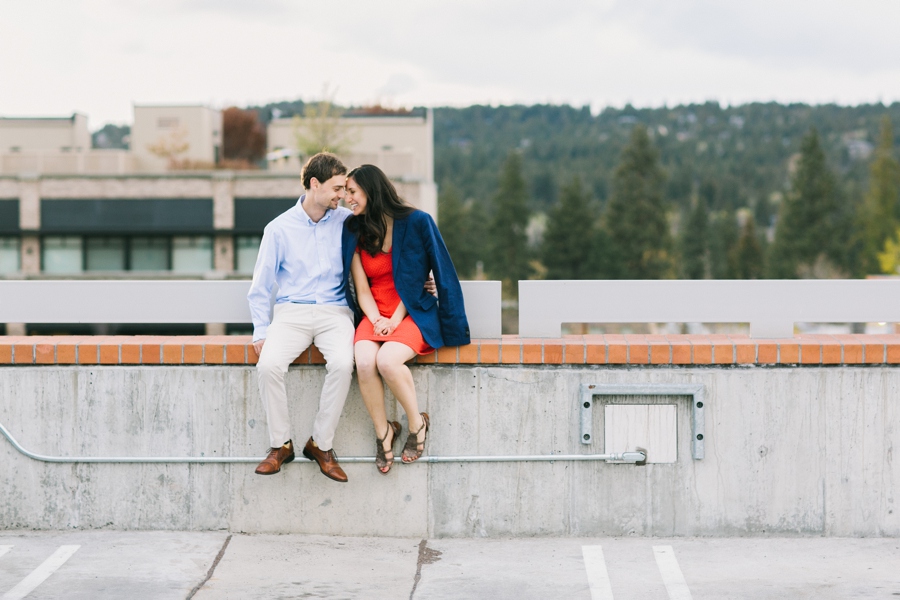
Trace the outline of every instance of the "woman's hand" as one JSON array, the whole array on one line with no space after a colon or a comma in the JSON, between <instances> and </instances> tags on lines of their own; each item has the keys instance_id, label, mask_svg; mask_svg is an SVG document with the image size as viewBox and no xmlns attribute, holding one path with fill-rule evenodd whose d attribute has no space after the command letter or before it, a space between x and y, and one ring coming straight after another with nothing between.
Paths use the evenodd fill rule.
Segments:
<instances>
[{"instance_id":1,"label":"woman's hand","mask_svg":"<svg viewBox=\"0 0 900 600\"><path fill-rule=\"evenodd\" d=\"M384 336L388 335L393 331L394 327L391 327L391 320L382 316L380 316L373 321L373 333L378 336Z\"/></svg>"}]
</instances>

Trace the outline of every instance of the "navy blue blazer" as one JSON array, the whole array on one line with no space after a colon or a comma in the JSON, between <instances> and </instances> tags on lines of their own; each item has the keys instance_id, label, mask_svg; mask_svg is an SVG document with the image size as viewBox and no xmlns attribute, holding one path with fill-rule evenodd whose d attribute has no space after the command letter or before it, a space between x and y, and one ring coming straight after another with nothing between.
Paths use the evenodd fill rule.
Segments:
<instances>
[{"instance_id":1,"label":"navy blue blazer","mask_svg":"<svg viewBox=\"0 0 900 600\"><path fill-rule=\"evenodd\" d=\"M423 211L416 210L407 217L394 219L392 239L392 266L395 287L407 311L420 330L425 341L435 349L445 346L456 346L470 344L470 336L462 292L458 277L444 242L432 217ZM355 300L350 293L349 280L351 276L350 266L357 244L357 235L351 232L345 220L342 236L342 252L344 273L343 288L348 303L356 315L358 323L363 315ZM429 275L429 270L433 272L439 299L426 291L423 286Z\"/></svg>"}]
</instances>

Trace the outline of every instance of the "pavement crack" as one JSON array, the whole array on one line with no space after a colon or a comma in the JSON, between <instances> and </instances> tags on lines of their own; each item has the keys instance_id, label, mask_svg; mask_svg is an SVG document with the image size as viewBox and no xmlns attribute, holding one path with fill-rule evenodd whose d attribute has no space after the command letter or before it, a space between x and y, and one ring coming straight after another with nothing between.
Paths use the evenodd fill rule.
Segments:
<instances>
[{"instance_id":1,"label":"pavement crack","mask_svg":"<svg viewBox=\"0 0 900 600\"><path fill-rule=\"evenodd\" d=\"M423 539L419 544L418 553L417 568L412 589L408 600L413 600L414 595L421 577L421 569L424 564L432 564L440 560L442 554L440 551L432 549L427 546L427 540Z\"/></svg>"},{"instance_id":2,"label":"pavement crack","mask_svg":"<svg viewBox=\"0 0 900 600\"><path fill-rule=\"evenodd\" d=\"M207 583L214 573L217 566L224 555L232 537L232 534L229 534L221 547L205 577L205 578L192 589L186 598L186 600L191 600L200 589Z\"/></svg>"}]
</instances>

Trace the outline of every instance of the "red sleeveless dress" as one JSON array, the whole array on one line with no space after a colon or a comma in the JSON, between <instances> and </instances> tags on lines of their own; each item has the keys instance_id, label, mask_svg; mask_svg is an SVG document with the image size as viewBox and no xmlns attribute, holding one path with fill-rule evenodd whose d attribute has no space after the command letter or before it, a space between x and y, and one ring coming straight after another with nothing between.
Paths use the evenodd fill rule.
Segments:
<instances>
[{"instance_id":1,"label":"red sleeveless dress","mask_svg":"<svg viewBox=\"0 0 900 600\"><path fill-rule=\"evenodd\" d=\"M393 276L391 251L372 255L359 247L355 250L359 253L363 268L367 276L371 292L381 315L387 318L391 317L401 301L394 284ZM407 315L390 335L384 336L375 335L373 325L369 319L364 317L356 331L354 343L363 340L369 340L377 342L393 341L405 344L418 354L422 355L431 354L435 350L426 343L419 329L411 317Z\"/></svg>"}]
</instances>

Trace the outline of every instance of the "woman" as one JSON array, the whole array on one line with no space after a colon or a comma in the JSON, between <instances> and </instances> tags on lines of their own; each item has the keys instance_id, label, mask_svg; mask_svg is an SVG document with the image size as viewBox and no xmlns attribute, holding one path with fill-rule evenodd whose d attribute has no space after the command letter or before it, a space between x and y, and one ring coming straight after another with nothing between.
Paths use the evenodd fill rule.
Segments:
<instances>
[{"instance_id":1,"label":"woman","mask_svg":"<svg viewBox=\"0 0 900 600\"><path fill-rule=\"evenodd\" d=\"M383 382L387 384L407 414L410 431L401 456L402 461L409 464L421 457L431 425L427 413L419 411L412 375L405 363L418 355L428 354L445 345L457 346L470 343L469 332L459 280L441 236L431 216L408 205L398 195L394 186L380 169L372 165L361 165L347 175L347 202L354 214L345 222L343 241L344 264L350 263L358 307L353 306L360 320L355 337L355 358L361 394L375 428L376 438L376 466L383 475L389 472L394 461L393 447L401 432L399 421L387 422ZM423 289L422 284L428 277L432 271L440 301ZM349 276L345 271L345 288Z\"/></svg>"}]
</instances>

